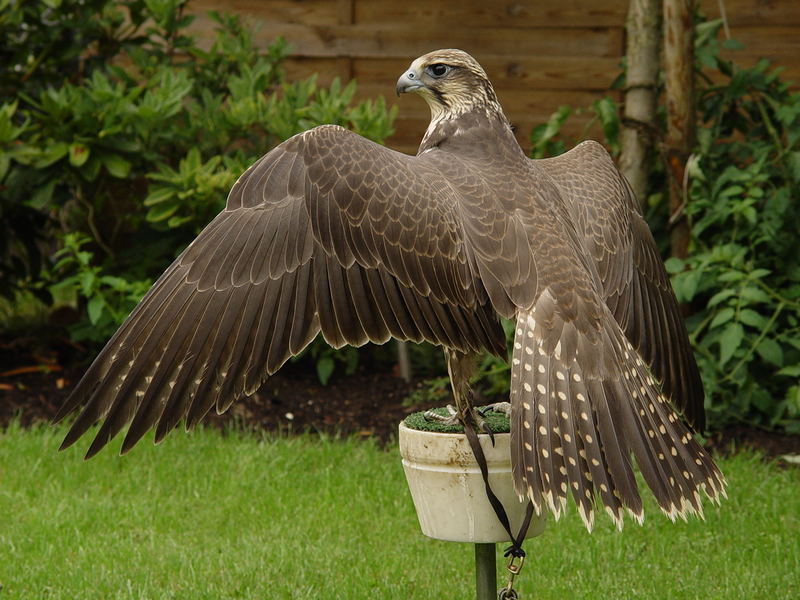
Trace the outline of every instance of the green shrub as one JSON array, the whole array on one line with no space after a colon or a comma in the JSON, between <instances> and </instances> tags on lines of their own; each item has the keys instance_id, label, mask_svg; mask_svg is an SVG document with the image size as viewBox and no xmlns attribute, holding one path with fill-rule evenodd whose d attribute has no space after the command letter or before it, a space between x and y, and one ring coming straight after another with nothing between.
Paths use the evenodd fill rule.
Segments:
<instances>
[{"instance_id":1,"label":"green shrub","mask_svg":"<svg viewBox=\"0 0 800 600\"><path fill-rule=\"evenodd\" d=\"M51 282L46 288L58 304L77 305L80 298L86 299L86 317L73 326L71 336L74 341L87 341L104 342L106 332L115 330L135 306L150 286L150 281L128 280L121 277L104 274L102 268L93 262L94 254L81 248L91 242L90 238L80 233L68 233L63 236L63 247L54 254L56 261L51 270L45 276L45 280Z\"/></svg>"},{"instance_id":2,"label":"green shrub","mask_svg":"<svg viewBox=\"0 0 800 600\"><path fill-rule=\"evenodd\" d=\"M204 51L186 31L194 17L184 14L186 0L49 0L41 2L0 2L0 33L8 43L0 51L0 238L0 292L11 297L19 288L34 289L51 303L69 302L80 308L84 317L70 329L74 339L104 340L111 334L141 293L224 205L227 192L241 172L278 143L299 132L322 123L337 123L379 142L391 134L394 115L382 100L354 103L355 82L319 88L315 77L288 83L281 66L289 50L280 38L259 51L250 32L235 16L210 13L217 26L211 47Z\"/></svg>"},{"instance_id":3,"label":"green shrub","mask_svg":"<svg viewBox=\"0 0 800 600\"><path fill-rule=\"evenodd\" d=\"M667 265L673 276L673 285L680 300L689 303L697 310L688 323L703 373L710 419L714 424L742 421L769 427L780 426L800 434L800 259L796 247L800 226L800 98L765 60L746 70L718 58L715 44L697 53L704 66L717 69L725 78L723 85L709 83L698 93L698 142L691 162L686 212L692 226L692 248L686 261L670 259ZM718 23L707 24L709 38L715 40Z\"/></svg>"}]
</instances>

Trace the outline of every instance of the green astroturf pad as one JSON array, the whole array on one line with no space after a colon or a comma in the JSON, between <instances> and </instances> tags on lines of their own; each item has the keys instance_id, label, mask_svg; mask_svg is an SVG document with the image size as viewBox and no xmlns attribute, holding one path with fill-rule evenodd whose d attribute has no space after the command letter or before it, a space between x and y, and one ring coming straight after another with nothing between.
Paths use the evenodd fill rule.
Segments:
<instances>
[{"instance_id":1,"label":"green astroturf pad","mask_svg":"<svg viewBox=\"0 0 800 600\"><path fill-rule=\"evenodd\" d=\"M446 425L433 420L429 420L424 417L424 412L417 412L411 414L405 418L403 422L408 428L416 430L443 433L463 433L463 428L460 424L456 425ZM505 414L490 410L484 414L484 419L493 433L508 433L510 430L510 424ZM432 409L434 413L447 416L449 411L444 407Z\"/></svg>"}]
</instances>

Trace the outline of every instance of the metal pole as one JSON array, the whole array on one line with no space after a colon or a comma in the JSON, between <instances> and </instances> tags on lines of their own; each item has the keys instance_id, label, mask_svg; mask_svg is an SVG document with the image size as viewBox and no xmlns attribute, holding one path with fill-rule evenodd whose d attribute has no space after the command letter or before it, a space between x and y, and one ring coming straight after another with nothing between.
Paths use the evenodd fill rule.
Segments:
<instances>
[{"instance_id":1,"label":"metal pole","mask_svg":"<svg viewBox=\"0 0 800 600\"><path fill-rule=\"evenodd\" d=\"M475 543L475 550L476 578L476 596L477 600L495 600L497 596L496 555L494 543Z\"/></svg>"}]
</instances>

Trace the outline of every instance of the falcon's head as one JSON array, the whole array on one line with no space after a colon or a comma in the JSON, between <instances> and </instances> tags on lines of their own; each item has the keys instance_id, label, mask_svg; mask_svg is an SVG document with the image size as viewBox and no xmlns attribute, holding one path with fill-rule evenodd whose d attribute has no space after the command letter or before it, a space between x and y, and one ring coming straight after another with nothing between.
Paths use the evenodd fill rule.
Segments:
<instances>
[{"instance_id":1,"label":"falcon's head","mask_svg":"<svg viewBox=\"0 0 800 600\"><path fill-rule=\"evenodd\" d=\"M457 117L475 108L483 108L488 111L502 113L492 86L484 70L475 59L465 52L455 49L444 49L431 52L414 60L407 71L399 78L396 89L398 96L405 92L415 92L421 95L431 108L433 122Z\"/></svg>"}]
</instances>

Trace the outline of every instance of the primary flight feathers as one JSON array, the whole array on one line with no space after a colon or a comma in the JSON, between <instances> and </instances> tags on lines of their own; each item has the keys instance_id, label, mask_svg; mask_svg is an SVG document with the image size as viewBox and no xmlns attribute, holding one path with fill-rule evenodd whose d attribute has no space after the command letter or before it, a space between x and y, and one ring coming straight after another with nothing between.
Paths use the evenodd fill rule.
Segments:
<instances>
[{"instance_id":1,"label":"primary flight feathers","mask_svg":"<svg viewBox=\"0 0 800 600\"><path fill-rule=\"evenodd\" d=\"M158 441L183 420L191 428L213 407L222 412L236 399L251 392L320 333L334 347L397 339L433 342L451 350L452 357L469 357L485 350L504 356L505 339L497 314L516 320L512 373L512 459L517 492L559 514L570 493L589 528L597 499L619 525L625 508L640 520L643 512L632 469L632 455L663 510L672 518L701 510L698 491L716 499L725 490L723 477L673 409L703 428L703 389L678 308L651 235L628 186L601 145L587 141L556 159L529 160L516 142L486 74L472 57L458 50L441 50L419 57L397 82L397 92L418 92L431 106L432 119L416 157L394 152L337 126L320 126L281 143L249 168L232 188L225 208L157 281L91 365L59 413L58 419L81 410L62 446L70 446L95 423L103 421L86 455L92 456L128 424L122 450L126 451L154 426ZM453 381L454 390L467 382Z\"/></svg>"}]
</instances>

